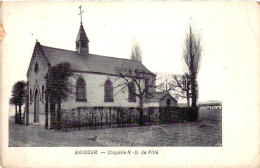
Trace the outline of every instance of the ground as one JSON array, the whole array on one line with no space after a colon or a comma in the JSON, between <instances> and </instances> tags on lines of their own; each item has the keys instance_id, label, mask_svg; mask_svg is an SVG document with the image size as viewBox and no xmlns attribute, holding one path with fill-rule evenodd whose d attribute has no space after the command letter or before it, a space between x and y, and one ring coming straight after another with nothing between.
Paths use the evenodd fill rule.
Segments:
<instances>
[{"instance_id":1,"label":"ground","mask_svg":"<svg viewBox=\"0 0 260 168\"><path fill-rule=\"evenodd\" d=\"M96 130L90 129L71 131L63 131L45 130L43 126L35 125L32 124L28 126L22 125L15 125L13 117L10 117L9 124L9 147L25 146L50 147L66 146L70 147L89 146L222 146L222 132L221 111L202 111L201 114L200 121L196 122L176 123L159 125L127 127L104 129L98 129ZM216 115L216 113L220 113L220 115ZM216 117L208 117L212 115Z\"/></svg>"}]
</instances>

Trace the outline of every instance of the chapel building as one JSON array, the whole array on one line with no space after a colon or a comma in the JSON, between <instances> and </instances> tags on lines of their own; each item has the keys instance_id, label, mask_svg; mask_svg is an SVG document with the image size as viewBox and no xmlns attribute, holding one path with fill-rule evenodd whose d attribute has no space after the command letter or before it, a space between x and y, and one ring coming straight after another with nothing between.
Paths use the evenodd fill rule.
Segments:
<instances>
[{"instance_id":1,"label":"chapel building","mask_svg":"<svg viewBox=\"0 0 260 168\"><path fill-rule=\"evenodd\" d=\"M47 79L47 74L49 69L57 64L66 62L70 63L72 71L77 77L75 84L75 94L71 94L67 99L61 103L61 109L71 109L77 107L87 106L92 107L96 106L109 107L113 106L120 107L139 107L139 101L137 97L129 92L127 89L120 91L120 88L115 87L121 80L114 80L119 77L115 69L116 67L120 67L136 69L149 73L154 77L153 73L148 70L141 62L128 59L117 58L97 55L89 53L89 40L83 26L82 21L78 33L76 40L76 50L74 51L50 47L40 44L40 42L36 41L32 56L27 73L28 87L28 112L27 121L30 123L35 123L44 124L50 117L45 115L47 108L50 108L46 99L45 94ZM130 84L131 89L136 90L136 84ZM143 80L143 85L146 83Z\"/></svg>"}]
</instances>

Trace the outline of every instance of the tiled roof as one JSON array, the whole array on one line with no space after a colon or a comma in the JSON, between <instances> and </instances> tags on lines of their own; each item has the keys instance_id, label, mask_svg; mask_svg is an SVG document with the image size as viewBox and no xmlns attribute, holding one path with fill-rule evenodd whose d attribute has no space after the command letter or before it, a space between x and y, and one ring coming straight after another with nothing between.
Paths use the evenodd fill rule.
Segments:
<instances>
[{"instance_id":1,"label":"tiled roof","mask_svg":"<svg viewBox=\"0 0 260 168\"><path fill-rule=\"evenodd\" d=\"M118 58L103 56L91 54L88 54L88 56L84 56L80 55L75 51L73 51L61 49L54 48L41 45L41 47L44 53L48 59L52 66L63 62L67 62L71 63L72 69L76 71L92 72L96 73L100 73L116 75L118 74L115 71L115 67L120 68L124 67L125 68L129 68L142 70L148 72L146 73L151 73L141 62L127 59Z\"/></svg>"}]
</instances>

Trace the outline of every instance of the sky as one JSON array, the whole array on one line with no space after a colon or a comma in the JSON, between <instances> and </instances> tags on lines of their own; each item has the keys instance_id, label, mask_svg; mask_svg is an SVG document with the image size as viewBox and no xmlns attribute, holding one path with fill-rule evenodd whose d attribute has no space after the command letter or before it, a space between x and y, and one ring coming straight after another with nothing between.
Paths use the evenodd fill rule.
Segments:
<instances>
[{"instance_id":1,"label":"sky","mask_svg":"<svg viewBox=\"0 0 260 168\"><path fill-rule=\"evenodd\" d=\"M249 72L255 71L258 65L257 58L259 54L259 24L256 17L259 17L259 8L253 3L225 3L207 2L203 3L173 2L60 2L9 2L4 4L2 12L4 17L2 17L6 35L3 41L3 56L2 76L4 77L6 90L7 92L6 96L10 96L12 87L15 82L19 80L26 80L26 75L36 40L37 39L42 45L71 50L75 50L75 41L80 24L79 10L79 6L82 5L83 15L83 24L89 40L90 53L121 58L130 58L131 48L134 42L138 42L142 51L143 64L150 70L155 73L183 74L183 65L182 61L184 42L185 37L188 30L189 22L193 25L198 34L200 34L202 39L202 60L200 70L198 75L199 93L199 101L212 100L223 100L225 95L234 90L240 92L236 84L243 82L245 76L247 80L253 80L255 76ZM248 86L243 85L244 89Z\"/></svg>"}]
</instances>

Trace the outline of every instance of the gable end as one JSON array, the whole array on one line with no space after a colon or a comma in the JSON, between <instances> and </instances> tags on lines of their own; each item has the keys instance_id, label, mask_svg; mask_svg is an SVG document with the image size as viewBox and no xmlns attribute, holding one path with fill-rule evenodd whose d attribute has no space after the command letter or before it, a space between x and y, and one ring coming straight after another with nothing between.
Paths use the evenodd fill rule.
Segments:
<instances>
[{"instance_id":1,"label":"gable end","mask_svg":"<svg viewBox=\"0 0 260 168\"><path fill-rule=\"evenodd\" d=\"M38 42L36 42L33 52L30 62L26 75L28 79L28 77L30 72L34 71L34 67L33 66L34 60L35 60L37 55L41 55L44 61L48 64L50 64L50 63L43 50L40 43Z\"/></svg>"}]
</instances>

